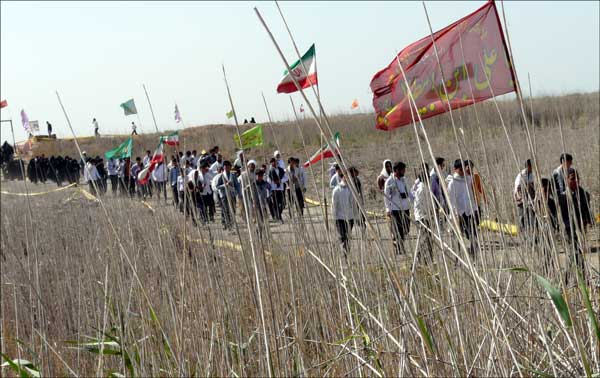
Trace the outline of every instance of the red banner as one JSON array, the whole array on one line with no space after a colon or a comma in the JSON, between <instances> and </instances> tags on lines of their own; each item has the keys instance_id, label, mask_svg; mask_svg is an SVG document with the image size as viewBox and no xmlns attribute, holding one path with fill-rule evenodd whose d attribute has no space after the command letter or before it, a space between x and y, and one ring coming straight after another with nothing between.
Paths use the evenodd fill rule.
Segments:
<instances>
[{"instance_id":1,"label":"red banner","mask_svg":"<svg viewBox=\"0 0 600 378\"><path fill-rule=\"evenodd\" d=\"M387 67L375 74L370 85L374 95L373 104L376 114L376 129L389 130L413 123L406 85L398 64L398 59L403 67L422 120L448 111L448 98L451 108L455 109L483 101L492 97L515 91L515 82L495 3L490 1L471 14L435 33L434 37L448 93L447 98L444 91L438 63L430 35L403 49ZM413 118L417 120L416 113Z\"/></svg>"}]
</instances>

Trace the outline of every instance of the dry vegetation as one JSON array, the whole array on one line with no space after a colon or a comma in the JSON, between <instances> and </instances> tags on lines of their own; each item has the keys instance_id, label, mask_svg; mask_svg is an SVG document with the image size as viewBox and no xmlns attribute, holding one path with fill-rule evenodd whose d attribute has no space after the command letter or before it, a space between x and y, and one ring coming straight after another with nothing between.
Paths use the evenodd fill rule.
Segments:
<instances>
[{"instance_id":1,"label":"dry vegetation","mask_svg":"<svg viewBox=\"0 0 600 378\"><path fill-rule=\"evenodd\" d=\"M224 232L218 225L195 228L170 206L152 201L152 211L138 201L109 195L94 203L75 191L65 191L36 197L1 196L2 274L1 290L2 352L8 357L26 359L44 375L145 376L169 375L258 376L274 375L335 376L431 376L590 375L600 373L600 335L596 327L600 306L600 291L594 282L575 284L573 267L568 264L569 247L560 235L554 235L553 246L483 230L480 235L483 248L476 261L469 260L459 238L451 231L442 232L443 249L436 245L433 264L423 264L414 257L421 245L414 229L407 244L408 255L394 256L385 220L372 216L374 234L355 229L350 258L344 261L334 232L327 233L319 207L311 207L303 219L287 212L286 225L270 225L259 239L255 223L246 224L239 215L237 233ZM530 157L516 101L499 104L519 163L514 160L495 109L489 102L454 113L465 134L459 151L475 161L492 199L485 209L485 217L514 224L516 210L510 198L515 176L526 158ZM548 176L563 149L559 117L566 150L573 154L585 188L592 193L594 214L599 212L599 93L534 99L536 157L543 176ZM382 211L382 199L373 188L383 158L407 161L410 172L420 161L412 126L388 133L373 130L371 114L333 117L333 128L340 131L344 157L360 169L369 210ZM307 119L300 124L308 149L305 153L294 122L275 124L277 143L268 125L264 132L269 146L247 153L251 157L269 156L276 146L286 155L309 156L320 145L316 126ZM216 144L233 153L232 128L219 125L183 130L184 149L199 149ZM459 152L447 115L424 121L435 153L453 160ZM587 234L588 277L598 280L599 257L598 225ZM82 142L82 149L98 155L120 142L114 138ZM136 137L136 153L155 146L156 136ZM547 272L543 267L543 245L559 265ZM309 196L316 199L322 170L317 165L311 188ZM2 191L23 192L23 182L2 184ZM60 141L59 151L76 155L72 142ZM474 111L478 111L485 147L481 142ZM572 273L569 285L564 283L564 272ZM15 374L7 366L1 374Z\"/></svg>"}]
</instances>

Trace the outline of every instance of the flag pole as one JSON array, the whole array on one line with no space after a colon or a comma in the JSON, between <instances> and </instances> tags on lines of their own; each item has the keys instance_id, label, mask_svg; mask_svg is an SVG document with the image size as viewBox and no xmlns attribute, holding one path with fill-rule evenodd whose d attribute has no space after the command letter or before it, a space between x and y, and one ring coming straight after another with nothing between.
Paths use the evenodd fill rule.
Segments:
<instances>
[{"instance_id":1,"label":"flag pole","mask_svg":"<svg viewBox=\"0 0 600 378\"><path fill-rule=\"evenodd\" d=\"M358 206L361 212L365 217L367 229L372 235L374 239L376 249L383 263L385 270L391 281L395 300L399 303L405 303L407 296L399 282L398 278L393 270L389 261L384 252L380 239L375 229L369 220L364 206L360 203L358 194L355 186L353 180L349 180L349 185L352 195ZM254 7L254 11L274 45L288 72L292 72L288 62L267 25L256 7ZM302 97L307 104L321 132L325 133L324 129L314 108L310 102L294 76L290 75L294 83L298 89ZM337 152L334 156L344 174L348 174L340 148L338 146ZM323 110L323 119L330 135L333 140L333 134L326 114ZM409 314L412 321L417 322L415 310L408 305ZM401 344L390 334L386 330L386 335L393 341L395 345L402 349ZM323 108L319 98L316 99L321 110ZM419 366L411 357L411 363ZM385 330L381 323L380 327Z\"/></svg>"},{"instance_id":2,"label":"flag pole","mask_svg":"<svg viewBox=\"0 0 600 378\"><path fill-rule=\"evenodd\" d=\"M148 102L151 113L155 127L157 133L160 133L158 128L153 109L149 96L148 92L146 88L145 84L143 84L143 88ZM139 117L138 115L138 119L139 121Z\"/></svg>"},{"instance_id":3,"label":"flag pole","mask_svg":"<svg viewBox=\"0 0 600 378\"><path fill-rule=\"evenodd\" d=\"M263 331L263 338L266 355L268 375L273 376L270 357L270 351L265 323L264 313L262 301L261 288L257 265L255 248L253 238L253 233L250 226L249 211L248 204L246 200L245 188L242 186L241 190L242 194L242 199L245 211L245 217L252 255L257 292L257 296ZM240 151L244 151L243 141L241 137L237 116L232 99L230 90L226 76L225 68L223 63L222 67L224 79L231 108L233 112L236 130L240 146ZM242 168L247 174L247 165L244 163ZM228 206L231 206L231 201L228 201ZM225 190L228 194L228 189Z\"/></svg>"}]
</instances>

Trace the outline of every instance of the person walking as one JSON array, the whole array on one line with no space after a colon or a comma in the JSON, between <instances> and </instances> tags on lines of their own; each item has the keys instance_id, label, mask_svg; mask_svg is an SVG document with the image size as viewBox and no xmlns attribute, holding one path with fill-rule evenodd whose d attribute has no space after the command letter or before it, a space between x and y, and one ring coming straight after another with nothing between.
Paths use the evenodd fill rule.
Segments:
<instances>
[{"instance_id":1,"label":"person walking","mask_svg":"<svg viewBox=\"0 0 600 378\"><path fill-rule=\"evenodd\" d=\"M350 249L349 240L354 224L353 200L351 191L342 172L340 172L338 181L336 186L332 192L332 215L335 221L337 231L341 248L346 259Z\"/></svg>"},{"instance_id":2,"label":"person walking","mask_svg":"<svg viewBox=\"0 0 600 378\"><path fill-rule=\"evenodd\" d=\"M435 201L435 208L437 212L440 208L447 212L447 206L445 197L443 193L441 180L434 166L429 173L431 190L433 194ZM445 159L441 157L437 157L435 160L435 164L436 164L439 171L443 176L446 170Z\"/></svg>"},{"instance_id":3,"label":"person walking","mask_svg":"<svg viewBox=\"0 0 600 378\"><path fill-rule=\"evenodd\" d=\"M98 195L100 190L99 186L101 177L100 176L97 169L95 160L91 158L87 158L87 160L84 169L84 178L85 182L89 185L89 192L93 195Z\"/></svg>"},{"instance_id":4,"label":"person walking","mask_svg":"<svg viewBox=\"0 0 600 378\"><path fill-rule=\"evenodd\" d=\"M236 200L240 192L239 184L231 170L232 167L231 162L227 160L223 162L223 172L216 177L216 186L219 194L222 216L222 223L225 230L232 229L235 217Z\"/></svg>"},{"instance_id":5,"label":"person walking","mask_svg":"<svg viewBox=\"0 0 600 378\"><path fill-rule=\"evenodd\" d=\"M384 192L385 183L392 173L392 161L388 159L387 159L383 161L383 167L378 177L377 178L377 186L380 192Z\"/></svg>"},{"instance_id":6,"label":"person walking","mask_svg":"<svg viewBox=\"0 0 600 378\"><path fill-rule=\"evenodd\" d=\"M390 218L391 232L396 253L400 254L404 253L404 247L403 243L410 231L410 208L411 194L407 186L405 175L406 166L403 162L399 162L393 165L393 173L386 181L384 189L384 201L387 217Z\"/></svg>"},{"instance_id":7,"label":"person walking","mask_svg":"<svg viewBox=\"0 0 600 378\"><path fill-rule=\"evenodd\" d=\"M138 135L137 131L137 127L133 121L131 124L132 131L131 135Z\"/></svg>"},{"instance_id":8,"label":"person walking","mask_svg":"<svg viewBox=\"0 0 600 378\"><path fill-rule=\"evenodd\" d=\"M357 168L352 165L348 170L353 183L358 195L358 202L353 197L352 199L353 217L354 221L361 229L364 232L366 228L366 224L365 219L359 208L364 207L364 198L363 194L362 183L359 177L359 172Z\"/></svg>"},{"instance_id":9,"label":"person walking","mask_svg":"<svg viewBox=\"0 0 600 378\"><path fill-rule=\"evenodd\" d=\"M420 261L433 262L432 243L431 230L432 221L434 218L433 214L434 210L431 199L433 193L430 189L427 183L429 168L426 162L424 163L411 190L412 195L414 199L413 204L413 209L415 221L423 242L423 247L418 249L419 257Z\"/></svg>"},{"instance_id":10,"label":"person walking","mask_svg":"<svg viewBox=\"0 0 600 378\"><path fill-rule=\"evenodd\" d=\"M273 219L274 219L283 223L282 215L284 208L284 196L285 184L287 180L287 177L284 170L280 167L278 165L276 158L271 158L270 163L270 167L267 173L268 181L271 186L271 208Z\"/></svg>"},{"instance_id":11,"label":"person walking","mask_svg":"<svg viewBox=\"0 0 600 378\"><path fill-rule=\"evenodd\" d=\"M171 161L168 172L169 178L169 182L172 192L173 201L173 205L177 208L179 207L179 197L178 178L180 175L180 170L179 165L175 156Z\"/></svg>"},{"instance_id":12,"label":"person walking","mask_svg":"<svg viewBox=\"0 0 600 378\"><path fill-rule=\"evenodd\" d=\"M288 194L289 204L295 204L296 209L302 217L305 205L304 201L305 183L305 177L298 167L299 160L296 160L293 156L289 160L289 164L286 173L288 177L288 181L289 185ZM291 205L290 208L291 211Z\"/></svg>"},{"instance_id":13,"label":"person walking","mask_svg":"<svg viewBox=\"0 0 600 378\"><path fill-rule=\"evenodd\" d=\"M46 121L47 125L48 137L51 137L52 135L52 130L53 130L52 126L49 121Z\"/></svg>"},{"instance_id":14,"label":"person walking","mask_svg":"<svg viewBox=\"0 0 600 378\"><path fill-rule=\"evenodd\" d=\"M521 231L532 231L535 224L535 218L534 201L535 197L534 178L532 171L532 163L529 158L525 163L525 168L516 176L513 193L513 198L517 206L517 210L519 221L519 226Z\"/></svg>"},{"instance_id":15,"label":"person walking","mask_svg":"<svg viewBox=\"0 0 600 378\"><path fill-rule=\"evenodd\" d=\"M99 131L99 126L97 121L96 118L93 118L92 124L93 124L94 130L94 134L97 138L98 137L100 136Z\"/></svg>"},{"instance_id":16,"label":"person walking","mask_svg":"<svg viewBox=\"0 0 600 378\"><path fill-rule=\"evenodd\" d=\"M473 259L478 251L477 232L477 225L473 216L474 213L471 198L473 198L473 194L471 191L471 187L466 180L462 161L459 159L454 162L454 174L448 178L448 190L449 200L455 214L451 215L457 219L462 233L470 242L470 246L469 253Z\"/></svg>"},{"instance_id":17,"label":"person walking","mask_svg":"<svg viewBox=\"0 0 600 378\"><path fill-rule=\"evenodd\" d=\"M133 197L137 192L138 198L142 198L142 191L137 179L139 173L143 168L142 162L140 157L136 157L134 165L130 168L130 196Z\"/></svg>"},{"instance_id":18,"label":"person walking","mask_svg":"<svg viewBox=\"0 0 600 378\"><path fill-rule=\"evenodd\" d=\"M563 195L566 191L565 177L567 172L571 167L573 163L573 156L568 153L561 154L559 159L560 163L558 167L553 170L552 176L557 196Z\"/></svg>"},{"instance_id":19,"label":"person walking","mask_svg":"<svg viewBox=\"0 0 600 378\"><path fill-rule=\"evenodd\" d=\"M263 225L268 221L269 207L269 203L271 192L271 187L269 183L265 180L265 176L266 172L262 169L259 169L256 174L256 188L258 196L256 205L258 210L257 209L257 214L259 222Z\"/></svg>"},{"instance_id":20,"label":"person walking","mask_svg":"<svg viewBox=\"0 0 600 378\"><path fill-rule=\"evenodd\" d=\"M579 185L579 177L577 171L572 168L568 168L565 173L565 191L558 196L558 200L562 222L564 226L565 235L572 252L567 251L567 254L570 258L571 263L575 263L585 281L586 273L585 268L584 245L583 243L588 227L594 224L590 204L590 194Z\"/></svg>"},{"instance_id":21,"label":"person walking","mask_svg":"<svg viewBox=\"0 0 600 378\"><path fill-rule=\"evenodd\" d=\"M117 163L114 158L110 157L107 163L107 171L109 179L111 184L111 188L112 194L116 196L118 187L118 174Z\"/></svg>"},{"instance_id":22,"label":"person walking","mask_svg":"<svg viewBox=\"0 0 600 378\"><path fill-rule=\"evenodd\" d=\"M157 198L160 202L161 193L163 193L165 204L167 201L167 192L166 183L168 178L167 175L167 170L166 166L163 161L160 161L152 173L152 180L157 190Z\"/></svg>"},{"instance_id":23,"label":"person walking","mask_svg":"<svg viewBox=\"0 0 600 378\"><path fill-rule=\"evenodd\" d=\"M465 176L471 188L471 192L473 193L473 197L471 199L474 209L474 219L478 225L480 221L480 215L482 211L482 203L487 203L487 198L484 189L480 174L475 171L475 167L474 163L470 160L465 160L464 162Z\"/></svg>"}]
</instances>

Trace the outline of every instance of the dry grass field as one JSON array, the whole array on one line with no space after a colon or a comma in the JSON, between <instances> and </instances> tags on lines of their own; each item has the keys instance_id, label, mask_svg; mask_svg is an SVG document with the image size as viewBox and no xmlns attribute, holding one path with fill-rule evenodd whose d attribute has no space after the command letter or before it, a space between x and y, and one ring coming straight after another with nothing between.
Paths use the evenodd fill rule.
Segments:
<instances>
[{"instance_id":1,"label":"dry grass field","mask_svg":"<svg viewBox=\"0 0 600 378\"><path fill-rule=\"evenodd\" d=\"M303 217L285 209L285 224L246 222L239 208L235 232L224 231L218 222L196 228L171 206L154 198L146 203L109 194L90 200L76 187L48 194L30 197L1 194L1 347L4 359L28 360L20 368L23 375L66 376L468 376L597 376L600 372L599 289L600 229L598 223L588 231L584 243L587 279L578 278L569 257L573 251L560 233L549 232L546 221L536 237L514 236L480 229L480 253L471 260L464 240L445 222L439 233L434 231L433 261L426 263L418 258L423 236L412 226L405 254L395 256L386 219L370 214L370 228L354 228L348 260L343 258L332 221L326 225L320 206L310 206ZM517 211L511 197L515 177L526 159L531 157L517 101L505 101L498 103L507 128L508 140L491 101L455 112L459 138L458 145L447 114L424 122L434 153L452 162L460 153L475 162L490 200L483 208L484 218L515 224ZM599 93L533 99L532 104L536 156L541 176L548 177L563 150L572 153L584 187L591 193L594 214L600 213L600 124ZM368 212L382 213L384 201L374 186L383 158L406 161L410 183L421 161L412 125L388 133L374 130L372 114L332 116L332 129L340 131L343 158L359 168ZM261 161L275 150L304 159L318 148L320 140L315 123L307 119L300 123L306 150L294 121L265 125L265 146L249 151L246 156ZM233 126L213 125L182 130L183 149L202 149L219 144L228 156L233 155ZM98 156L121 142L118 138L81 139L82 149ZM77 155L72 141L61 140L41 147L36 153ZM318 199L321 195L321 164L317 164L309 175L308 197ZM140 135L133 143L137 155L155 147L157 135ZM25 192L25 182L2 182L2 192ZM27 182L28 191L39 192L57 188L54 184L37 185ZM20 366L5 364L1 375L14 376ZM551 268L545 268L546 255L554 262Z\"/></svg>"}]
</instances>

